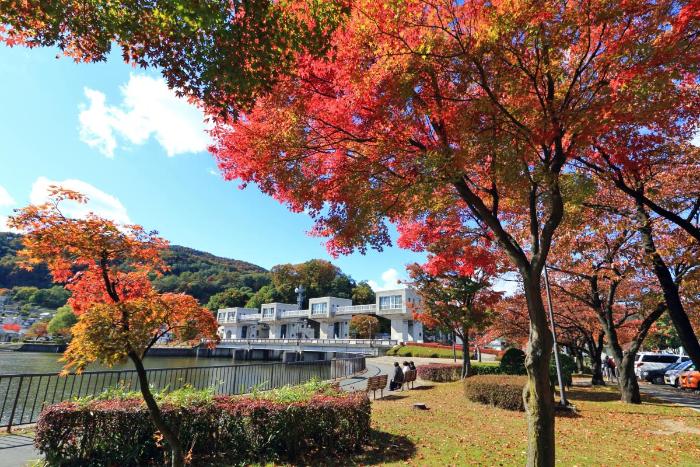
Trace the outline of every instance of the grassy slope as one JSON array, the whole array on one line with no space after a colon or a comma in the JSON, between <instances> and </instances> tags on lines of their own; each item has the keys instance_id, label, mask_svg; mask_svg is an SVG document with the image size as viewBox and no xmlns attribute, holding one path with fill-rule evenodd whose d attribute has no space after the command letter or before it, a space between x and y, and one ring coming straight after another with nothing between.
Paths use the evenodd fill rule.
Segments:
<instances>
[{"instance_id":1,"label":"grassy slope","mask_svg":"<svg viewBox=\"0 0 700 467\"><path fill-rule=\"evenodd\" d=\"M434 348L428 347L415 346L408 344L407 345L394 347L387 352L387 355L413 357L436 358L453 358L453 351L449 349ZM457 358L462 359L462 351L457 349Z\"/></svg>"},{"instance_id":2,"label":"grassy slope","mask_svg":"<svg viewBox=\"0 0 700 467\"><path fill-rule=\"evenodd\" d=\"M469 402L463 398L461 384L457 383L435 383L432 389L400 392L373 403L373 415L374 441L365 453L356 456L348 463L394 465L524 465L526 445L526 426L524 413L511 412ZM611 388L575 388L569 395L579 411L579 417L557 417L557 457L559 465L698 465L700 461L700 417L697 412L647 400L641 405L625 405L619 402L617 391ZM415 402L424 402L431 408L427 411L412 410L411 405Z\"/></svg>"}]
</instances>

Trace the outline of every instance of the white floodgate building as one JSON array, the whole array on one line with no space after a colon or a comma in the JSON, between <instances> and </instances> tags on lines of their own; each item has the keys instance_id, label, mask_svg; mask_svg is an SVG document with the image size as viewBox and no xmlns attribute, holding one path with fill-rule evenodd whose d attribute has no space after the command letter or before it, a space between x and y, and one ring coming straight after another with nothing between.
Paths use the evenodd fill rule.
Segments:
<instances>
[{"instance_id":1,"label":"white floodgate building","mask_svg":"<svg viewBox=\"0 0 700 467\"><path fill-rule=\"evenodd\" d=\"M353 305L350 299L334 297L321 297L309 299L309 309L300 309L297 304L279 303L271 303L263 304L260 309L244 308L227 308L218 310L219 335L223 339L295 339L350 339L349 323L353 315L373 315L390 321L391 339L400 342L423 342L423 328L421 323L413 318L413 311L420 311L420 299L412 288L377 291L375 304Z\"/></svg>"}]
</instances>

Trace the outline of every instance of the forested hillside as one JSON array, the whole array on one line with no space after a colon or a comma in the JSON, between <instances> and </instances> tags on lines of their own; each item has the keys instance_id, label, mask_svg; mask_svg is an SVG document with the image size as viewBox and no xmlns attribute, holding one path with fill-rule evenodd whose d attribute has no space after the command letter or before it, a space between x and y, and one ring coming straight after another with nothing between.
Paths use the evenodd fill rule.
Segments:
<instances>
[{"instance_id":1,"label":"forested hillside","mask_svg":"<svg viewBox=\"0 0 700 467\"><path fill-rule=\"evenodd\" d=\"M155 286L162 291L186 292L196 297L202 303L206 304L211 296L227 289L247 287L254 292L270 282L269 273L262 267L243 261L218 257L208 253L181 246L173 245L164 257L170 269L165 275L154 280ZM0 289L11 289L19 287L36 287L40 289L50 289L53 284L46 268L42 265L30 271L18 267L16 252L22 248L21 235L0 231Z\"/></svg>"},{"instance_id":2,"label":"forested hillside","mask_svg":"<svg viewBox=\"0 0 700 467\"><path fill-rule=\"evenodd\" d=\"M314 259L298 264L279 264L270 271L249 262L219 257L212 254L181 246L172 245L164 258L170 270L152 281L160 292L183 292L193 296L213 310L224 307L239 306L259 307L263 303L277 301L296 303L295 287L301 285L306 289L304 306L310 298L328 295L351 298L357 303L373 303L375 294L365 281L358 283L331 263L324 260ZM22 270L17 263L17 251L22 248L20 235L0 231L0 292L4 291L19 305L26 304L55 309L65 303L68 296L61 286L54 286L45 266L39 266L31 271Z\"/></svg>"}]
</instances>

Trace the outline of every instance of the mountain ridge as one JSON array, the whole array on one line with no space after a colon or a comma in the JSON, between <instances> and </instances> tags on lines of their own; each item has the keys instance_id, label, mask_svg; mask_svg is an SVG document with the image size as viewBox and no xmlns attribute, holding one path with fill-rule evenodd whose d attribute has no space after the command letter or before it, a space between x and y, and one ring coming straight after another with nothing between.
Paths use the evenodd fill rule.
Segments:
<instances>
[{"instance_id":1,"label":"mountain ridge","mask_svg":"<svg viewBox=\"0 0 700 467\"><path fill-rule=\"evenodd\" d=\"M155 288L165 292L183 292L191 294L204 303L214 294L233 287L248 287L255 291L270 282L270 273L267 269L247 261L219 256L208 252L180 245L171 245L163 256L169 269L164 275L154 280ZM49 288L54 285L46 266L40 265L29 272L17 266L17 252L22 248L21 235L9 232L0 232L0 288L27 287Z\"/></svg>"}]
</instances>

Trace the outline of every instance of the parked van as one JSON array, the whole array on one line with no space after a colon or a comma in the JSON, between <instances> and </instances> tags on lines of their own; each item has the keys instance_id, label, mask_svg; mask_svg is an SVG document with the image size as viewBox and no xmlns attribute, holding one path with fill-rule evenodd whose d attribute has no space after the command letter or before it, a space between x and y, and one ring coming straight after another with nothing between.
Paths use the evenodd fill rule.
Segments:
<instances>
[{"instance_id":1,"label":"parked van","mask_svg":"<svg viewBox=\"0 0 700 467\"><path fill-rule=\"evenodd\" d=\"M634 374L640 379L642 371L648 371L654 369L659 369L664 368L671 364L689 360L689 357L666 353L659 353L641 352L636 355Z\"/></svg>"}]
</instances>

